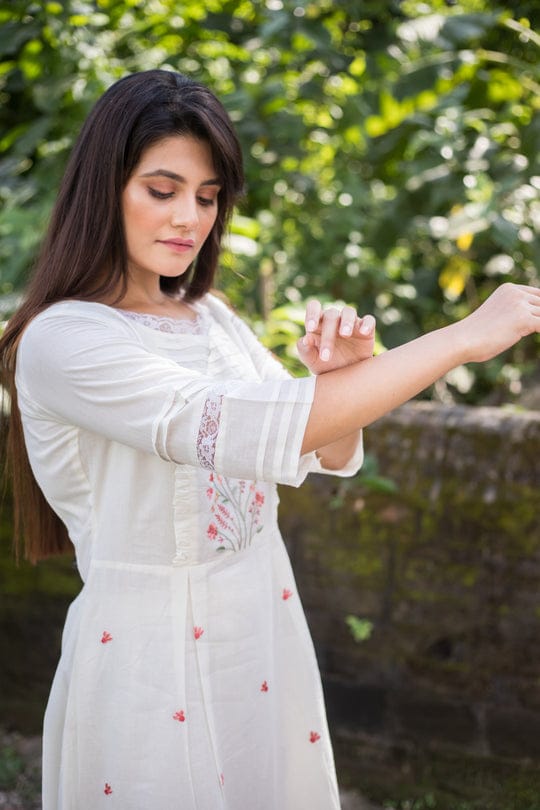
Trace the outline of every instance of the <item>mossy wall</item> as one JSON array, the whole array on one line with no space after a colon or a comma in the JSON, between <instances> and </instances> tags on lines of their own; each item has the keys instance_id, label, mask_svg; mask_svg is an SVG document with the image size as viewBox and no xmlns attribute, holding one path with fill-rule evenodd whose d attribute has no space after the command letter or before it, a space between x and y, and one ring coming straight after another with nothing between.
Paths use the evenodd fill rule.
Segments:
<instances>
[{"instance_id":1,"label":"mossy wall","mask_svg":"<svg viewBox=\"0 0 540 810\"><path fill-rule=\"evenodd\" d=\"M281 526L290 551L323 673L331 723L337 743L347 739L349 750L366 751L410 744L424 750L461 751L477 756L540 762L540 414L488 408L450 407L412 402L375 424L365 434L366 451L379 461L379 474L394 479L396 494L372 491L359 478L347 481L315 475L299 490L281 489ZM374 624L370 638L355 642L345 619L351 614Z\"/></svg>"}]
</instances>

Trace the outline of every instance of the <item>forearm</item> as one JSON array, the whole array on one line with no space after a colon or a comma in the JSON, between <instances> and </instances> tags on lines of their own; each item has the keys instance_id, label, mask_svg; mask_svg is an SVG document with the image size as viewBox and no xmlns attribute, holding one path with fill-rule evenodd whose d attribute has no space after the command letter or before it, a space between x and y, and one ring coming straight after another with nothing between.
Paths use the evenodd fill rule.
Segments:
<instances>
[{"instance_id":1,"label":"forearm","mask_svg":"<svg viewBox=\"0 0 540 810\"><path fill-rule=\"evenodd\" d=\"M348 462L352 459L362 438L362 433L360 429L352 433L326 445L317 449L317 454L325 470L340 470L346 466Z\"/></svg>"},{"instance_id":2,"label":"forearm","mask_svg":"<svg viewBox=\"0 0 540 810\"><path fill-rule=\"evenodd\" d=\"M423 336L411 342L359 363L319 375L317 379L314 399L303 442L302 453L317 450L336 442L346 442L349 436L416 395L453 368L469 360L463 334L458 324L454 324Z\"/></svg>"}]
</instances>

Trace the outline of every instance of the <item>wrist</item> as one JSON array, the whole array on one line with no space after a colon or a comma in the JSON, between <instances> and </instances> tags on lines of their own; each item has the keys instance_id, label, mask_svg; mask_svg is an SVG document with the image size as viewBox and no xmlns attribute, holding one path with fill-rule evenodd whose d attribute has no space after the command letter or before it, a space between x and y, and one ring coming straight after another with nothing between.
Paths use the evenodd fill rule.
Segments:
<instances>
[{"instance_id":1,"label":"wrist","mask_svg":"<svg viewBox=\"0 0 540 810\"><path fill-rule=\"evenodd\" d=\"M472 330L469 328L468 317L452 324L445 328L446 333L445 338L448 340L454 351L453 359L453 365L458 366L474 361L474 347L472 339Z\"/></svg>"}]
</instances>

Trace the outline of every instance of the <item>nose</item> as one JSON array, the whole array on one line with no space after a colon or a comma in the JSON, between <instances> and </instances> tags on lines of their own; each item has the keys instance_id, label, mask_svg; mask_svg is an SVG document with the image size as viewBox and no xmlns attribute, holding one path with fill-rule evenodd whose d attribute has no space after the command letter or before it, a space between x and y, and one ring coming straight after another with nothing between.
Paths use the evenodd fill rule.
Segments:
<instances>
[{"instance_id":1,"label":"nose","mask_svg":"<svg viewBox=\"0 0 540 810\"><path fill-rule=\"evenodd\" d=\"M181 227L188 231L193 230L198 226L199 216L196 198L186 194L179 196L171 210L171 223L172 227L177 228Z\"/></svg>"}]
</instances>

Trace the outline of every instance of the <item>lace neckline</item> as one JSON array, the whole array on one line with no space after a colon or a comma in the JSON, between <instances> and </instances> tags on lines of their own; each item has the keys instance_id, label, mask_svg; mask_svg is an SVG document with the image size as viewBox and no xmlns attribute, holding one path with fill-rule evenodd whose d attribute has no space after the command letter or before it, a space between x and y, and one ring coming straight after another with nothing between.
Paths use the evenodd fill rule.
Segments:
<instances>
[{"instance_id":1,"label":"lace neckline","mask_svg":"<svg viewBox=\"0 0 540 810\"><path fill-rule=\"evenodd\" d=\"M201 335L206 333L206 325L201 312L197 312L195 319L172 317L131 311L129 310L117 309L116 311L127 318L156 331L174 334L190 334Z\"/></svg>"}]
</instances>

